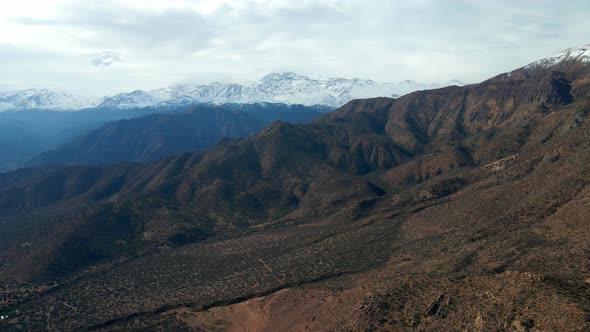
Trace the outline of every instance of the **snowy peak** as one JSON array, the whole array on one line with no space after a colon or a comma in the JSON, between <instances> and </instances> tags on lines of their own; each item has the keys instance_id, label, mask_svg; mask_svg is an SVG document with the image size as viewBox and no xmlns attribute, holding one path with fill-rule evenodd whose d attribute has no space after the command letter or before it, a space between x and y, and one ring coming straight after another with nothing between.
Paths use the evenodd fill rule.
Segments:
<instances>
[{"instance_id":1,"label":"snowy peak","mask_svg":"<svg viewBox=\"0 0 590 332\"><path fill-rule=\"evenodd\" d=\"M279 73L271 73L265 76L261 79L262 82L266 82L287 81L293 81L298 80L300 81L311 80L310 78L291 72L281 72Z\"/></svg>"},{"instance_id":2,"label":"snowy peak","mask_svg":"<svg viewBox=\"0 0 590 332\"><path fill-rule=\"evenodd\" d=\"M65 110L77 110L96 106L99 101L88 98L66 94L45 89L29 89L9 92L0 92L0 111L7 111L27 109Z\"/></svg>"},{"instance_id":3,"label":"snowy peak","mask_svg":"<svg viewBox=\"0 0 590 332\"><path fill-rule=\"evenodd\" d=\"M113 96L114 97L105 98L99 106L99 107L110 108L124 108L145 107L152 106L157 104L161 101L156 95L140 90L136 90L130 93L124 93Z\"/></svg>"},{"instance_id":4,"label":"snowy peak","mask_svg":"<svg viewBox=\"0 0 590 332\"><path fill-rule=\"evenodd\" d=\"M539 67L546 68L552 67L561 63L573 61L577 61L585 63L590 63L590 43L579 47L571 48L565 50L556 55L539 60L532 63L526 66L525 69L530 69Z\"/></svg>"},{"instance_id":5,"label":"snowy peak","mask_svg":"<svg viewBox=\"0 0 590 332\"><path fill-rule=\"evenodd\" d=\"M122 108L168 105L180 105L194 103L212 103L216 104L233 103L278 103L312 105L325 105L333 107L338 107L353 99L377 97L397 97L418 90L432 89L447 86L452 84L425 84L412 81L406 81L399 83L381 83L371 80L356 78L351 79L339 78L331 78L326 80L316 79L290 72L270 73L256 82L234 83L212 83L204 85L188 84L174 85L166 88L148 91L137 91L127 94L121 94L104 100L99 107ZM458 81L453 81L452 85L463 85Z\"/></svg>"}]
</instances>

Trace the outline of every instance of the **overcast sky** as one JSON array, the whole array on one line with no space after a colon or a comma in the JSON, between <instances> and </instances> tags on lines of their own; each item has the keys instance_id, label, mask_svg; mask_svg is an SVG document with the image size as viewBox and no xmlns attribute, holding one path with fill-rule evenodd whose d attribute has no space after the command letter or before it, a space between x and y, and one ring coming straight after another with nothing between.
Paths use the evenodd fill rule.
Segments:
<instances>
[{"instance_id":1,"label":"overcast sky","mask_svg":"<svg viewBox=\"0 0 590 332\"><path fill-rule=\"evenodd\" d=\"M425 82L443 82L453 79L476 82L558 52L565 48L590 43L590 0L493 0L339 0L84 0L17 0L1 2L0 11L0 90L42 87L86 95L104 95L128 90L157 88L180 82L240 81L257 79L270 72L291 71L320 78L337 77L357 77L393 82L409 79Z\"/></svg>"}]
</instances>

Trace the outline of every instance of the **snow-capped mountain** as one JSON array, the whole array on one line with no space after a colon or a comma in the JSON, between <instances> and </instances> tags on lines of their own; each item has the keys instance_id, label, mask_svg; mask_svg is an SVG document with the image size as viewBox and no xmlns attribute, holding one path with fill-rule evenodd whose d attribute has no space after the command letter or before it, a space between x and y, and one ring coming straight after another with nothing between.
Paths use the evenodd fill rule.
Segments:
<instances>
[{"instance_id":1,"label":"snow-capped mountain","mask_svg":"<svg viewBox=\"0 0 590 332\"><path fill-rule=\"evenodd\" d=\"M117 95L104 100L98 107L113 107L122 108L167 105L177 105L195 103L213 103L217 104L230 103L249 103L266 102L311 105L325 105L338 107L353 99L376 97L397 97L418 90L431 89L449 85L463 85L461 81L453 81L448 84L425 84L412 81L405 81L398 83L379 83L372 80L335 78L324 80L315 79L289 72L275 73L264 76L260 81L241 83L212 83L204 85L190 84L175 85L170 87L148 91L137 91Z\"/></svg>"},{"instance_id":2,"label":"snow-capped mountain","mask_svg":"<svg viewBox=\"0 0 590 332\"><path fill-rule=\"evenodd\" d=\"M565 65L578 63L579 64L590 65L590 44L580 46L566 49L555 55L540 59L518 68L511 71L500 74L490 79L490 80L499 79L509 79L513 77L513 75L529 75L539 70L550 69L565 64Z\"/></svg>"},{"instance_id":3,"label":"snow-capped mountain","mask_svg":"<svg viewBox=\"0 0 590 332\"><path fill-rule=\"evenodd\" d=\"M66 94L45 89L29 89L9 92L0 92L0 111L5 111L29 109L65 110L77 110L96 106L100 100Z\"/></svg>"},{"instance_id":4,"label":"snow-capped mountain","mask_svg":"<svg viewBox=\"0 0 590 332\"><path fill-rule=\"evenodd\" d=\"M108 108L123 108L146 107L153 106L159 104L162 100L156 96L144 91L140 90L135 90L135 91L128 93L119 94L112 97L105 97L99 105L99 107Z\"/></svg>"},{"instance_id":5,"label":"snow-capped mountain","mask_svg":"<svg viewBox=\"0 0 590 332\"><path fill-rule=\"evenodd\" d=\"M464 85L459 81L453 81L443 84L424 84L409 80L398 83L379 83L373 80L359 79L330 78L325 80L315 79L289 72L270 74L255 82L234 83L186 84L179 84L164 88L147 91L137 90L99 99L85 98L43 89L33 89L0 93L0 111L31 109L64 110L76 110L95 107L100 108L120 109L184 105L198 103L224 104L229 103L259 103L263 102L310 105L322 105L338 107L353 99L377 97L397 97L418 90L432 89L450 85Z\"/></svg>"},{"instance_id":6,"label":"snow-capped mountain","mask_svg":"<svg viewBox=\"0 0 590 332\"><path fill-rule=\"evenodd\" d=\"M525 69L531 69L539 67L548 68L564 62L571 61L578 61L586 63L590 63L590 44L581 46L567 49L563 51L556 55L538 60L526 66L525 65Z\"/></svg>"}]
</instances>

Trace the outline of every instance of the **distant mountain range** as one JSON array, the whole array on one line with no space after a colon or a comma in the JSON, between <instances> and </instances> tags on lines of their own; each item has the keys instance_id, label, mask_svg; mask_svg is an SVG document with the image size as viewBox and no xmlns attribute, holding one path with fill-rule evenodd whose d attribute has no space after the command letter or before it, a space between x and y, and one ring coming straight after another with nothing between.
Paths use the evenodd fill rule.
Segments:
<instances>
[{"instance_id":1,"label":"distant mountain range","mask_svg":"<svg viewBox=\"0 0 590 332\"><path fill-rule=\"evenodd\" d=\"M8 111L30 109L66 110L78 110L86 108L90 108L100 103L102 99L98 98L92 99L53 91L45 89L29 89L23 90L4 92L0 91L0 111Z\"/></svg>"},{"instance_id":2,"label":"distant mountain range","mask_svg":"<svg viewBox=\"0 0 590 332\"><path fill-rule=\"evenodd\" d=\"M33 89L0 93L0 111L35 109L66 110L77 110L87 108L102 108L119 109L186 105L198 103L212 103L216 104L235 103L256 103L263 102L310 105L323 105L338 107L353 99L379 97L398 97L414 91L431 89L454 85L463 86L463 82L455 80L443 84L429 83L421 83L409 80L398 83L380 83L372 80L335 78L325 80L315 79L289 72L268 74L258 81L241 83L212 83L203 85L195 84L179 84L164 88L147 91L140 90L96 99L75 96L43 89Z\"/></svg>"}]
</instances>

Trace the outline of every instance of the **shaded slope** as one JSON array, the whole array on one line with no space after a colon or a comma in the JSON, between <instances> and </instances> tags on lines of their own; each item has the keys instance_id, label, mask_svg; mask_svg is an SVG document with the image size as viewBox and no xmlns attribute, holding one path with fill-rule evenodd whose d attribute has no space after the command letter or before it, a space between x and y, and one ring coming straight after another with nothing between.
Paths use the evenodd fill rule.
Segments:
<instances>
[{"instance_id":1,"label":"shaded slope","mask_svg":"<svg viewBox=\"0 0 590 332\"><path fill-rule=\"evenodd\" d=\"M0 171L6 171L16 169L26 164L30 159L43 152L54 148L58 145L75 137L98 127L106 122L132 118L154 113L174 111L168 107L150 108L124 110L92 109L73 112L66 112L39 110L24 110L16 112L0 112L0 126L2 130L0 136L0 144L3 148L4 153L0 157Z\"/></svg>"},{"instance_id":2,"label":"shaded slope","mask_svg":"<svg viewBox=\"0 0 590 332\"><path fill-rule=\"evenodd\" d=\"M0 151L2 151L0 158L0 172L14 168L19 164L25 162L47 146L45 142L43 142L43 137L28 129L26 124L16 121L12 121L0 120Z\"/></svg>"},{"instance_id":3,"label":"shaded slope","mask_svg":"<svg viewBox=\"0 0 590 332\"><path fill-rule=\"evenodd\" d=\"M253 116L239 112L234 112L212 107L199 107L190 111L171 114L156 114L129 120L123 120L110 123L88 133L76 138L54 150L43 153L31 161L31 164L48 164L71 163L94 164L109 164L120 161L150 161L185 152L203 150L212 146L227 137L241 137L257 131L263 128L264 122Z\"/></svg>"},{"instance_id":4,"label":"shaded slope","mask_svg":"<svg viewBox=\"0 0 590 332\"><path fill-rule=\"evenodd\" d=\"M52 150L42 153L29 162L28 165L65 164L70 163L81 164L106 165L126 161L140 162L153 161L184 152L193 152L206 150L226 138L239 138L258 132L273 121L286 120L294 122L308 122L322 114L318 110L330 110L325 107L307 107L299 105L269 104L228 104L220 107L205 105L193 106L182 112L156 114L108 123L94 130L74 138Z\"/></svg>"}]
</instances>

